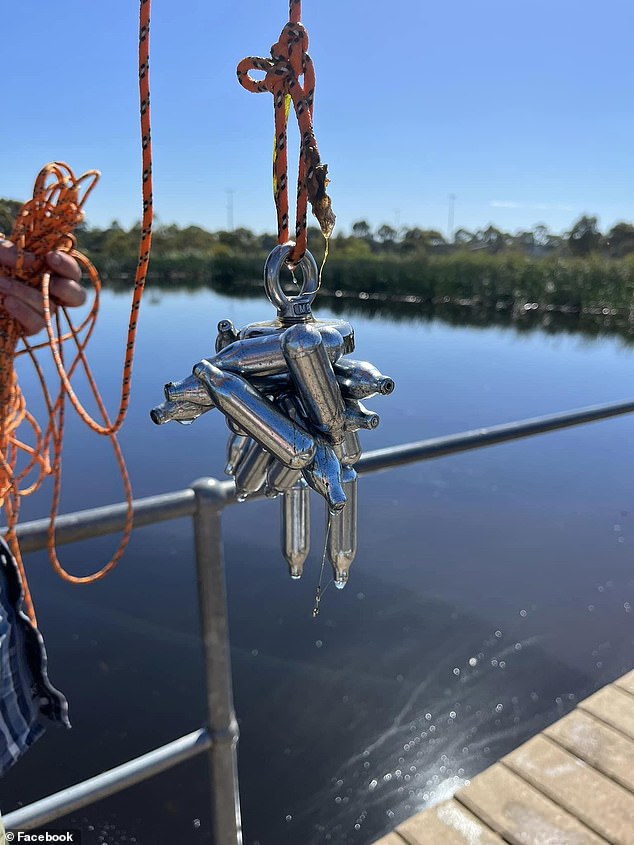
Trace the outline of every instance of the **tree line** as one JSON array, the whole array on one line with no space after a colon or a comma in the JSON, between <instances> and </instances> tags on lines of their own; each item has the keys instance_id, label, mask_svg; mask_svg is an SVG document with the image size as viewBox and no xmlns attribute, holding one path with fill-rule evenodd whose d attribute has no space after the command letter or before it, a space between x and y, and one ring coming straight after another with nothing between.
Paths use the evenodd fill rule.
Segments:
<instances>
[{"instance_id":1,"label":"tree line","mask_svg":"<svg viewBox=\"0 0 634 845\"><path fill-rule=\"evenodd\" d=\"M506 232L492 225L471 231L459 227L450 240L437 230L414 227L395 228L385 223L375 228L364 220L355 221L349 234L339 233L332 238L332 254L343 258L389 256L405 258L473 252L495 255L522 255L530 258L599 256L612 259L619 259L634 253L634 224L620 221L604 234L600 230L595 216L582 215L565 234L554 234L544 225L513 233ZM159 225L154 229L153 252L155 256L176 258L180 256L264 258L275 245L276 237L271 234L256 234L246 228L212 232L195 225L180 227L175 224ZM115 265L136 254L140 233L140 223L125 229L115 220L106 228L82 225L76 233L79 248L94 259ZM0 198L0 231L9 233L21 204L13 200ZM310 249L319 259L323 253L323 239L317 227L309 227Z\"/></svg>"}]
</instances>

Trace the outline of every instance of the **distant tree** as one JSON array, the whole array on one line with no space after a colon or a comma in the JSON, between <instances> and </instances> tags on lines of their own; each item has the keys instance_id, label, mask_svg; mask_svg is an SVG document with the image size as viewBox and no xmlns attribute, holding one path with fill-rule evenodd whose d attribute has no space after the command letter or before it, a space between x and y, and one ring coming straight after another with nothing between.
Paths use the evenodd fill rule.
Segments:
<instances>
[{"instance_id":1,"label":"distant tree","mask_svg":"<svg viewBox=\"0 0 634 845\"><path fill-rule=\"evenodd\" d=\"M490 224L486 229L477 230L474 237L476 246L489 252L495 254L504 250L507 245L507 235Z\"/></svg>"},{"instance_id":2,"label":"distant tree","mask_svg":"<svg viewBox=\"0 0 634 845\"><path fill-rule=\"evenodd\" d=\"M459 248L470 247L474 242L474 234L471 232L463 228L461 228L455 231L454 238L454 242Z\"/></svg>"},{"instance_id":3,"label":"distant tree","mask_svg":"<svg viewBox=\"0 0 634 845\"><path fill-rule=\"evenodd\" d=\"M584 215L576 222L567 237L568 248L573 255L580 256L586 256L598 250L601 244L602 237L597 224L597 218Z\"/></svg>"},{"instance_id":4,"label":"distant tree","mask_svg":"<svg viewBox=\"0 0 634 845\"><path fill-rule=\"evenodd\" d=\"M352 226L352 232L355 237L360 238L366 240L371 238L371 226L364 220L355 222Z\"/></svg>"},{"instance_id":5,"label":"distant tree","mask_svg":"<svg viewBox=\"0 0 634 845\"><path fill-rule=\"evenodd\" d=\"M634 252L634 225L622 222L615 225L606 236L606 244L610 257L619 258Z\"/></svg>"},{"instance_id":6,"label":"distant tree","mask_svg":"<svg viewBox=\"0 0 634 845\"><path fill-rule=\"evenodd\" d=\"M379 242L385 245L390 245L395 242L398 234L395 229L387 224L383 224L378 228L376 235Z\"/></svg>"},{"instance_id":7,"label":"distant tree","mask_svg":"<svg viewBox=\"0 0 634 845\"><path fill-rule=\"evenodd\" d=\"M0 199L0 232L3 232L7 236L11 233L15 219L21 208L22 204L14 200L4 199Z\"/></svg>"},{"instance_id":8,"label":"distant tree","mask_svg":"<svg viewBox=\"0 0 634 845\"><path fill-rule=\"evenodd\" d=\"M404 252L410 253L426 251L426 242L425 231L419 227L415 227L410 229L406 229L403 235L402 243L401 247Z\"/></svg>"}]
</instances>

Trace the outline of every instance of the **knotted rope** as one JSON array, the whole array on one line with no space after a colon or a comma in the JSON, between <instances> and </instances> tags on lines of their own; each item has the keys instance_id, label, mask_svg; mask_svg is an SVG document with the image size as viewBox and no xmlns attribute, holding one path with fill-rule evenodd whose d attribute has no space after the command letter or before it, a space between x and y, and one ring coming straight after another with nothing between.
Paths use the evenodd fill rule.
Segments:
<instances>
[{"instance_id":1,"label":"knotted rope","mask_svg":"<svg viewBox=\"0 0 634 845\"><path fill-rule=\"evenodd\" d=\"M21 497L34 492L48 475L53 477L53 491L48 533L48 552L54 568L62 578L73 583L91 583L101 578L115 566L126 548L133 527L132 493L125 463L116 437L128 410L138 314L147 275L152 235L152 159L149 98L149 32L151 0L140 0L139 51L139 80L143 173L142 182L143 204L142 228L123 369L120 403L116 418L111 422L87 361L85 350L93 330L98 310L101 284L97 270L88 259L75 249L73 230L83 219L83 207L99 176L98 171L90 171L77 179L68 165L58 162L46 166L37 178L32 199L22 207L10 237L18 252L17 265L9 273L26 284L40 289L48 341L36 347L28 343L18 322L0 308L0 507L4 506L8 530L6 536L18 563L24 589L26 610L35 624L35 615L16 535ZM61 491L61 465L66 399L70 401L82 420L95 432L110 439L121 474L128 507L125 527L118 549L108 563L92 575L78 576L68 573L59 562L55 547L55 526ZM74 325L67 309L60 306L53 319L49 291L49 277L44 256L53 249L70 253L86 273L94 294L92 306L80 325ZM14 365L15 356L27 353L31 358L41 385L49 419L44 431L28 411L18 383ZM76 395L71 384L72 375L81 365L101 418L98 422L87 411ZM50 349L59 379L59 392L52 398L34 351L45 347ZM26 445L19 432L23 424L29 425L35 440L35 446ZM64 361L64 345L70 340L76 349L69 364ZM21 455L27 455L27 465L19 470L16 465ZM35 262L24 262L25 251L35 256ZM36 473L35 479L23 486L32 472ZM62 327L62 314L68 327L65 332ZM16 350L21 338L25 350Z\"/></svg>"},{"instance_id":2,"label":"knotted rope","mask_svg":"<svg viewBox=\"0 0 634 845\"><path fill-rule=\"evenodd\" d=\"M301 0L290 0L289 21L284 27L278 41L271 48L271 58L247 57L240 62L237 68L238 82L252 93L271 92L274 98L275 122L275 135L273 161L273 185L278 225L278 241L282 244L289 241L288 161L287 150L287 131L290 106L292 101L300 130L300 149L296 217L295 246L289 257L290 264L296 265L305 254L307 243L307 202L309 201L325 238L329 238L334 228L335 218L326 189L328 184L327 165L321 162L313 127L313 116L315 81L314 65L308 53L308 34L301 21ZM265 77L261 80L252 79L249 71L265 71Z\"/></svg>"}]
</instances>

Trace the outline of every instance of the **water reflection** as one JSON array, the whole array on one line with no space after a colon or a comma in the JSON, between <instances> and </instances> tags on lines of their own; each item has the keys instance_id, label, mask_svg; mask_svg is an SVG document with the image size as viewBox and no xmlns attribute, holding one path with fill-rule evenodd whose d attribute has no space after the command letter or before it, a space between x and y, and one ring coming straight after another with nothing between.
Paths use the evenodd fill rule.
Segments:
<instances>
[{"instance_id":1,"label":"water reflection","mask_svg":"<svg viewBox=\"0 0 634 845\"><path fill-rule=\"evenodd\" d=\"M519 334L540 330L550 334L580 335L587 338L620 337L628 346L634 344L634 313L631 308L601 307L591 308L549 305L508 298L493 302L484 302L476 298L453 299L442 297L430 303L415 296L391 296L383 294L349 292L322 288L319 295L320 305L326 305L336 315L360 316L375 319L384 318L396 323L429 323L440 321L452 326L513 328ZM243 281L233 280L230 296L239 299L262 298L262 284L259 280ZM190 279L182 283L182 289L193 291L207 288L225 296L228 290L222 285ZM152 290L153 304L160 304L160 289L173 289L173 284L155 279L156 286ZM112 279L107 284L115 292L129 294L129 281Z\"/></svg>"},{"instance_id":2,"label":"water reflection","mask_svg":"<svg viewBox=\"0 0 634 845\"><path fill-rule=\"evenodd\" d=\"M258 502L232 508L223 515L236 706L241 730L239 758L246 845L366 845L410 814L440 798L567 710L580 698L632 667L634 582L631 554L634 447L629 417L362 478L360 494L360 548L347 589L327 592L317 621L311 616L323 540L322 520L317 517L305 579L291 583L277 542L278 502ZM60 583L41 554L27 559L41 624L48 638L53 679L71 698L72 732L49 732L2 783L2 812L140 754L199 727L204 718L204 695L190 524L182 521L136 531L125 559L111 577L85 590ZM397 377L397 390L381 408L381 427L363 439L366 449L604 401L625 400L631 389L632 354L602 326L592 343L579 344L576 335L528 325L540 315L482 314L448 302L427 310L414 303L395 303L391 316L374 301L331 298L318 308L353 315L360 353ZM150 425L147 411L161 399L163 382L179 377L212 347L216 323L227 315L239 326L270 314L257 283L240 301L206 290L159 289L143 315L131 411L122 437L138 497L183 487L202 474L222 474L227 430L218 414L209 414L190 427ZM71 818L69 827L81 827L85 845L211 843L206 762L199 759ZM121 494L110 455L69 423L65 510L116 501ZM109 404L116 402L119 370L112 365L114 328L125 321L126 301L109 290L104 295L103 332L95 336L92 359ZM62 549L69 570L82 572L109 552L112 537ZM44 516L49 504L26 500L25 518Z\"/></svg>"}]
</instances>

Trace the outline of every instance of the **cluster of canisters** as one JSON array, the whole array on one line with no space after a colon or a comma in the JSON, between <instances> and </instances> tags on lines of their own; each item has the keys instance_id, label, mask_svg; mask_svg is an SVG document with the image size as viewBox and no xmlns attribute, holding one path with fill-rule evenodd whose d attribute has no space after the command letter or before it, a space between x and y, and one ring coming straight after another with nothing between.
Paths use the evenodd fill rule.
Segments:
<instances>
[{"instance_id":1,"label":"cluster of canisters","mask_svg":"<svg viewBox=\"0 0 634 845\"><path fill-rule=\"evenodd\" d=\"M310 283L317 270L309 253L304 263L304 285L301 296L286 297L279 284L279 272L286 250L278 246L265 267L265 287L270 298L278 307L278 319L249 325L237 332L229 319L219 322L214 355L195 364L192 377L165 385L165 402L151 411L152 420L159 425L172 420L188 424L214 407L223 413L230 429L226 473L234 477L238 500L263 492L270 497L281 496L282 547L293 578L301 577L310 546L310 519L309 486L327 502L326 554L333 567L335 585L344 588L357 547L357 475L354 466L362 454L357 431L377 428L379 416L365 408L361 401L377 394L388 395L394 388L394 380L381 374L373 365L345 357L354 351L354 333L349 323L341 320L317 321L309 310L314 294Z\"/></svg>"}]
</instances>

